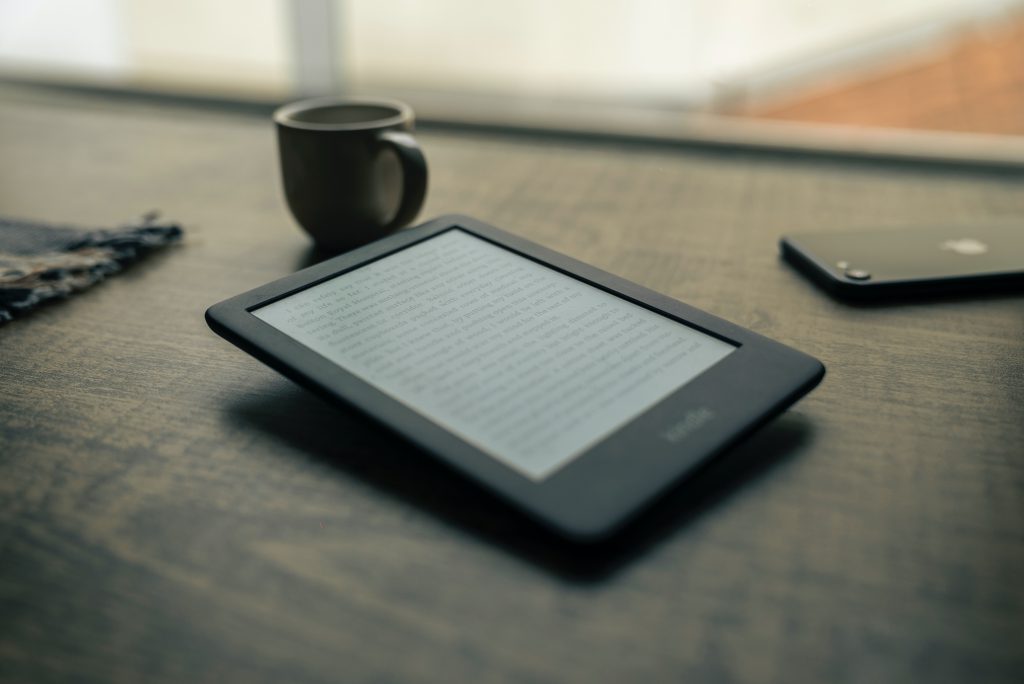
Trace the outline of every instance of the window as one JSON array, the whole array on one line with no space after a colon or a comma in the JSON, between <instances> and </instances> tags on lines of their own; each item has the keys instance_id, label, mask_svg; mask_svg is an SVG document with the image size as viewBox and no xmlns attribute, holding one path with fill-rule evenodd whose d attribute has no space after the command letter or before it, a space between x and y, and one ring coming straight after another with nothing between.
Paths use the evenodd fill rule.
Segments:
<instances>
[{"instance_id":1,"label":"window","mask_svg":"<svg viewBox=\"0 0 1024 684\"><path fill-rule=\"evenodd\" d=\"M500 4L453 0L181 0L171 4L154 0L0 0L0 72L10 77L69 81L231 98L277 101L306 94L361 92L419 98L456 113L468 103L502 103L494 109L560 104L847 124L1024 133L1024 75L1024 2L1020 0L773 0L603 0L506 0Z\"/></svg>"}]
</instances>

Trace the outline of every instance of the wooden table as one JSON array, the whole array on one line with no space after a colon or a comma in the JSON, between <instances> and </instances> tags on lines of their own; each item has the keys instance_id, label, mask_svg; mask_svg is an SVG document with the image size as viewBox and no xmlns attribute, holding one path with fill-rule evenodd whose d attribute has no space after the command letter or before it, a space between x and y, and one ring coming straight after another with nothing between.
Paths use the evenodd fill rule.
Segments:
<instances>
[{"instance_id":1,"label":"wooden table","mask_svg":"<svg viewBox=\"0 0 1024 684\"><path fill-rule=\"evenodd\" d=\"M0 213L34 219L108 225L155 207L187 226L187 240L89 291L0 328L0 681L382 681L1021 682L1024 676L1024 299L1019 294L856 308L832 301L779 261L775 241L784 231L1020 219L1024 213L1024 174L677 147L429 130L420 135L433 172L426 216L456 211L473 215L774 337L821 358L830 369L823 384L795 408L669 497L613 542L591 550L563 544L390 434L309 395L210 333L202 318L207 305L311 263L309 244L287 216L279 191L272 126L260 117L4 88L0 92Z\"/></svg>"}]
</instances>

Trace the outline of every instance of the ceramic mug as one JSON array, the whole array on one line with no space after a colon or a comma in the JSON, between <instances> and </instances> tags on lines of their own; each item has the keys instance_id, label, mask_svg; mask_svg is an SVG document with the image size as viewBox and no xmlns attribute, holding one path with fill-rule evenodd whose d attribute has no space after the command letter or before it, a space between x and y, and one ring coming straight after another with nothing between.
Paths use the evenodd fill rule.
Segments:
<instances>
[{"instance_id":1,"label":"ceramic mug","mask_svg":"<svg viewBox=\"0 0 1024 684\"><path fill-rule=\"evenodd\" d=\"M285 196L292 215L320 248L334 252L366 244L411 222L422 208L427 186L427 167L424 155L412 135L414 116L412 109L404 103L380 99L330 97L299 101L282 107L274 112Z\"/></svg>"}]
</instances>

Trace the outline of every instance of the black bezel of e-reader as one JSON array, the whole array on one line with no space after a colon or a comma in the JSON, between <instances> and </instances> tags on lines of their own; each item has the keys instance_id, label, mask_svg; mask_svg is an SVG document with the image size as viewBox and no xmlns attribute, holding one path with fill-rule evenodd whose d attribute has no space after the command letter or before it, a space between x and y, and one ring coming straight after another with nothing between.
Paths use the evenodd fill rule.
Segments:
<instances>
[{"instance_id":1,"label":"black bezel of e-reader","mask_svg":"<svg viewBox=\"0 0 1024 684\"><path fill-rule=\"evenodd\" d=\"M216 333L308 389L359 410L490 489L566 537L591 542L609 534L687 474L787 408L821 381L825 367L812 357L668 297L466 216L444 216L333 258L214 305L206 313L206 321ZM527 477L254 316L250 311L352 270L455 227L695 329L735 345L737 349L661 401L539 482Z\"/></svg>"}]
</instances>

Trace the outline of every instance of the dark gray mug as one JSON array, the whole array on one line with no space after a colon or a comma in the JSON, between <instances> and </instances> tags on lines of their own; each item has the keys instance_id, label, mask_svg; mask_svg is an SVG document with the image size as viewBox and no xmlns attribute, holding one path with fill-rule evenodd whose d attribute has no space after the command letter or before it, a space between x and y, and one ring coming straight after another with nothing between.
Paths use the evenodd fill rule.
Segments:
<instances>
[{"instance_id":1,"label":"dark gray mug","mask_svg":"<svg viewBox=\"0 0 1024 684\"><path fill-rule=\"evenodd\" d=\"M424 156L412 135L414 116L411 107L397 101L357 98L318 98L285 105L274 112L285 197L294 218L313 238L319 247L332 251L341 251L365 244L411 222L422 208L427 186L427 168Z\"/></svg>"}]
</instances>

